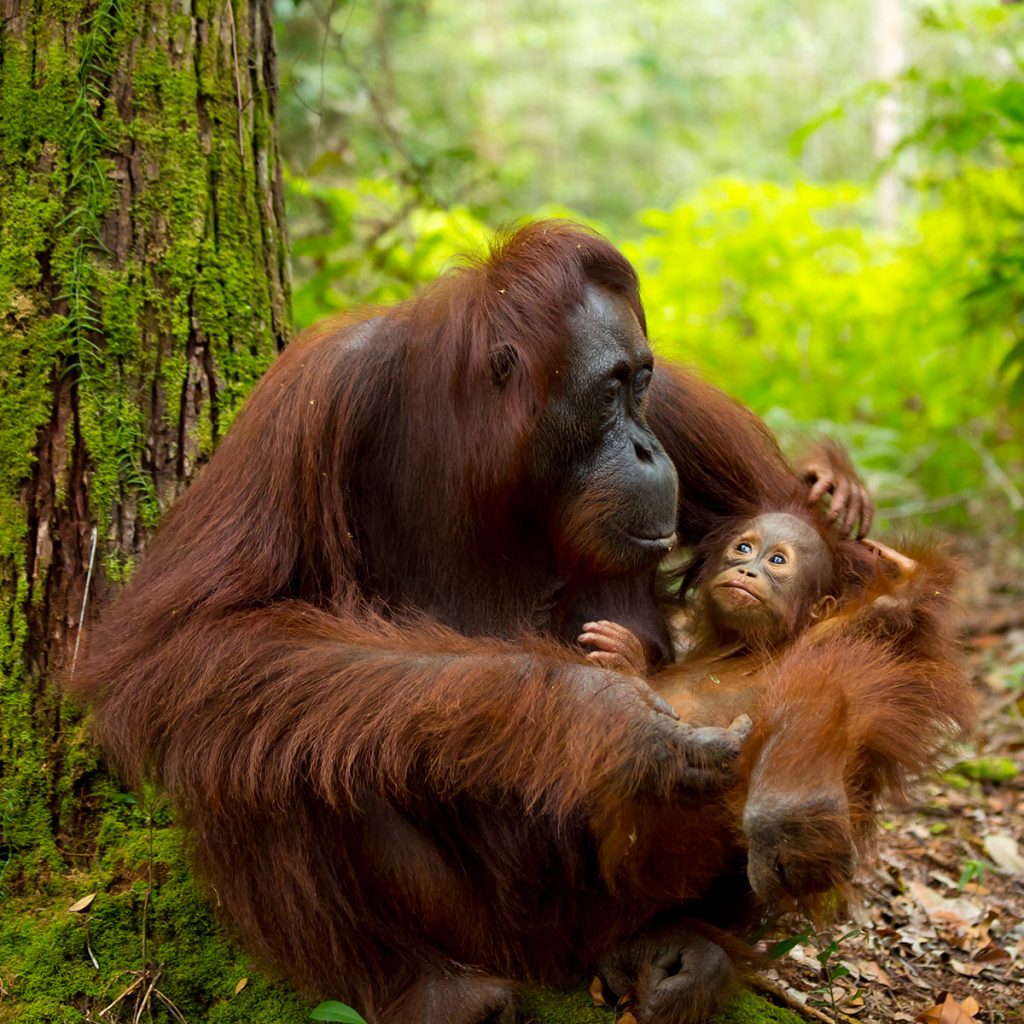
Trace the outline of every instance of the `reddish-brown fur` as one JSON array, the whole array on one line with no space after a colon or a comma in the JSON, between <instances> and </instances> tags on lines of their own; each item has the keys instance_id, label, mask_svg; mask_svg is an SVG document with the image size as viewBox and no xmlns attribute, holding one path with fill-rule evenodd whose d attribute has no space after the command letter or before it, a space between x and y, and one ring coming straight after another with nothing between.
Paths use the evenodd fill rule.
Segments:
<instances>
[{"instance_id":1,"label":"reddish-brown fur","mask_svg":"<svg viewBox=\"0 0 1024 1024\"><path fill-rule=\"evenodd\" d=\"M638 789L665 804L684 776L684 752L635 680L594 667L555 639L576 636L583 608L604 611L638 599L656 642L667 643L650 574L616 576L573 557L572 541L599 512L600 496L583 497L547 522L532 522L522 479L535 427L567 358L566 312L581 302L588 281L626 298L643 325L634 271L607 242L572 226L541 222L512 235L484 261L444 277L420 296L364 322L338 320L316 327L289 347L262 380L199 480L168 515L130 585L94 628L72 688L95 703L94 730L112 765L132 783L153 778L175 798L193 835L198 867L248 946L309 991L350 1000L372 1021L471 1022L507 1013L508 979L563 981L669 903L645 889L616 897L600 869L589 817ZM650 391L648 418L680 472L682 537L698 540L722 518L799 498L804 489L752 414L682 370L662 366Z\"/></svg>"},{"instance_id":2,"label":"reddish-brown fur","mask_svg":"<svg viewBox=\"0 0 1024 1024\"><path fill-rule=\"evenodd\" d=\"M713 638L705 635L698 655L663 671L652 684L690 723L725 724L744 711L753 716L754 730L743 751L740 780L722 803L681 812L630 802L607 808L602 857L605 873L631 893L647 884L661 898L703 902L703 912L719 923L742 923L760 911L798 906L812 914L820 912L824 893L844 895L857 861L872 849L881 801L905 796L908 784L936 766L950 739L971 727L976 709L957 641L956 565L939 546L911 544L903 549L918 564L911 574L898 574L856 541L828 540L845 575L839 612L796 636L780 650L734 654L714 650ZM704 898L731 877L732 905L716 905ZM639 1005L639 1019L661 1020L655 1007ZM742 898L744 870L755 891ZM713 1002L726 986L704 994ZM734 534L718 530L718 543ZM710 539L707 554L713 556L715 539Z\"/></svg>"}]
</instances>

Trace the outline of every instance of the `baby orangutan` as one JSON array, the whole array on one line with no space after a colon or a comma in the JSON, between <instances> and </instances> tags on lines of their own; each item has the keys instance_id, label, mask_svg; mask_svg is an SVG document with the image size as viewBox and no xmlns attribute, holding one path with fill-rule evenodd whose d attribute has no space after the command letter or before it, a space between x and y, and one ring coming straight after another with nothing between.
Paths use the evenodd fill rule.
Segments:
<instances>
[{"instance_id":1,"label":"baby orangutan","mask_svg":"<svg viewBox=\"0 0 1024 1024\"><path fill-rule=\"evenodd\" d=\"M688 653L648 680L655 691L693 725L725 725L744 712L753 718L753 730L743 749L737 785L718 803L675 810L634 803L609 809L595 820L603 872L611 877L649 886L694 923L691 948L622 948L598 967L609 993L634 993L634 1016L640 1021L674 1020L669 1007L684 995L690 1005L711 1009L734 977L732 939L718 937L708 924L739 930L762 913L794 906L816 914L822 893L847 887L859 856L871 850L880 800L901 794L914 778L934 767L951 736L972 724L973 701L956 640L955 566L941 550L919 545L909 557L875 542L842 540L809 513L797 510L762 514L721 531L698 554ZM587 658L607 668L647 678L644 647L633 633L614 622L586 622L579 641L593 649ZM659 965L677 965L666 975Z\"/></svg>"},{"instance_id":2,"label":"baby orangutan","mask_svg":"<svg viewBox=\"0 0 1024 1024\"><path fill-rule=\"evenodd\" d=\"M800 635L811 622L824 617L836 608L836 597L827 592L832 584L834 557L820 532L807 521L789 513L765 513L746 522L721 553L714 573L700 587L694 625L693 657L710 654L719 659L744 652L769 652ZM616 623L604 621L586 623L578 641L595 649L587 657L606 668L646 677L647 665L643 645L631 631Z\"/></svg>"}]
</instances>

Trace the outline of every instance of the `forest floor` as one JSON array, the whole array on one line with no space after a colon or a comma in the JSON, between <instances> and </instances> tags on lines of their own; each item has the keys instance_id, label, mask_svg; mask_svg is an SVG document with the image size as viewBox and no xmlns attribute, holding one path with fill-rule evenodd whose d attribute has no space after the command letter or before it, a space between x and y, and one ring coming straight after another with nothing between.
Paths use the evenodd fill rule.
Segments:
<instances>
[{"instance_id":1,"label":"forest floor","mask_svg":"<svg viewBox=\"0 0 1024 1024\"><path fill-rule=\"evenodd\" d=\"M886 814L876 863L863 875L859 904L851 906L849 919L796 945L764 978L792 1007L801 1004L814 1019L833 1021L981 1024L1024 1021L1024 551L999 543L973 541L960 545L970 569L964 590L969 664L981 699L981 725L973 743L942 778L921 788L915 804ZM825 968L833 977L830 993Z\"/></svg>"}]
</instances>

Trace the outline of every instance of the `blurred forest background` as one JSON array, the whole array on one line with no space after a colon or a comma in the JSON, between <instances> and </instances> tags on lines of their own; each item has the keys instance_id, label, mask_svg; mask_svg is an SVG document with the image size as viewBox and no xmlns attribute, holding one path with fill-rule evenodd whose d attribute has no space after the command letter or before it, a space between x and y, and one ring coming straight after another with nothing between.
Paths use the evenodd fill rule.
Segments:
<instances>
[{"instance_id":1,"label":"blurred forest background","mask_svg":"<svg viewBox=\"0 0 1024 1024\"><path fill-rule=\"evenodd\" d=\"M621 246L640 269L652 336L660 353L688 361L757 410L784 437L824 431L848 443L881 501L884 522L898 528L911 519L1014 533L1024 524L1024 75L1024 6L993 1L845 0L690 0L498 0L477 4L446 0L280 0L276 8L281 81L281 123L297 327L354 303L396 300L449 265L454 253L479 247L493 229L527 215L564 215L588 221Z\"/></svg>"},{"instance_id":2,"label":"blurred forest background","mask_svg":"<svg viewBox=\"0 0 1024 1024\"><path fill-rule=\"evenodd\" d=\"M969 776L989 787L1016 774L1019 757L1021 533L1024 515L1024 2L971 0L276 0L272 40L269 0L55 0L0 3L0 901L0 1021L37 1024L153 1019L265 1024L307 1020L309 1002L261 973L216 924L193 880L169 806L152 791L129 795L101 766L80 713L55 688L93 614L131 570L164 508L188 483L289 333L287 227L296 327L343 307L401 299L518 218L556 214L588 221L619 245L639 268L651 334L662 355L687 361L763 415L787 442L821 431L848 444L880 502L882 529L935 525L960 532L964 551L992 545L972 579L974 665L994 708L984 762L1005 773ZM938 804L953 895L984 871L984 834L1018 829L1020 798L1008 782L1001 791ZM949 949L936 939L917 1003L948 986L950 969L976 980L979 963L948 967ZM883 893L875 904L921 970L920 931ZM1000 990L982 978L992 1015L1016 1000L1015 959ZM859 1020L893 1020L888 995L865 979L875 1004ZM1020 921L1016 895L992 904L1002 921ZM904 855L907 879L926 861L923 846ZM276 186L279 144L284 159L284 208ZM274 103L275 45L281 92Z\"/></svg>"}]
</instances>

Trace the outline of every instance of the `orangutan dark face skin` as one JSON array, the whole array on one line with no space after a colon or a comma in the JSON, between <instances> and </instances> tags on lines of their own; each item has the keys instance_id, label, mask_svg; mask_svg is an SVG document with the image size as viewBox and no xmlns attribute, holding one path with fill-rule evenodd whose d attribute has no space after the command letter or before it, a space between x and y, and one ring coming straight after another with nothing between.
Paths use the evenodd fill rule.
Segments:
<instances>
[{"instance_id":1,"label":"orangutan dark face skin","mask_svg":"<svg viewBox=\"0 0 1024 1024\"><path fill-rule=\"evenodd\" d=\"M746 643L773 644L792 637L811 619L822 613L830 599L822 596L827 587L831 570L831 556L821 537L809 523L785 512L760 515L749 522L725 548L717 573L703 586L707 614L712 618L718 635L732 634Z\"/></svg>"}]
</instances>

